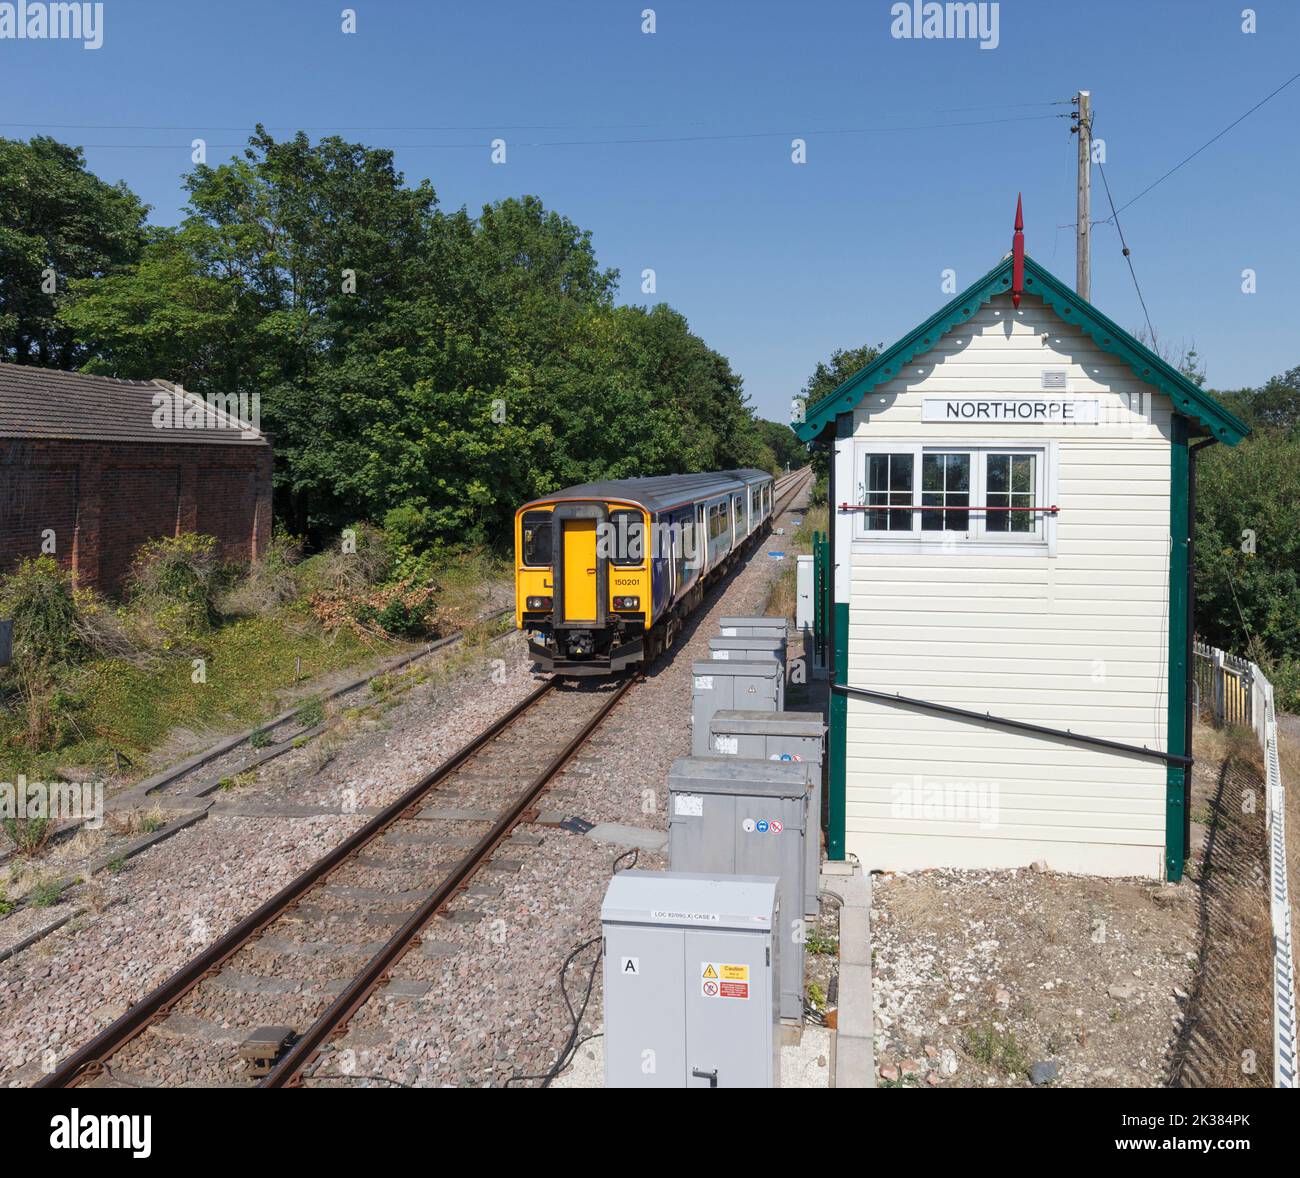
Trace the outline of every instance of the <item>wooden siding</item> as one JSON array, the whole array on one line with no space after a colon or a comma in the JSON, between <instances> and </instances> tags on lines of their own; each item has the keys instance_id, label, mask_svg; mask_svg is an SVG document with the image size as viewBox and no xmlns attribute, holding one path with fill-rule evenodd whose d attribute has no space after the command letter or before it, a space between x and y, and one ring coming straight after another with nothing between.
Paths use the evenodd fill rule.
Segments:
<instances>
[{"instance_id":1,"label":"wooden siding","mask_svg":"<svg viewBox=\"0 0 1300 1178\"><path fill-rule=\"evenodd\" d=\"M1167 736L1170 446L1171 410L1168 401L1036 300L1026 298L1018 312L1001 295L892 380L867 394L853 417L854 486L837 488L838 498L856 500L867 442L1055 444L1050 482L1057 505L1055 556L1044 548L1004 553L963 541L947 550L897 551L872 539L853 539L853 517L839 514L840 560L849 560L847 683L1161 750ZM1159 876L1163 873L1166 773L1164 763L853 697L846 708L846 848L871 868L1014 867L1044 858L1054 870ZM923 396L1012 395L1098 397L1101 424L1068 426L922 422ZM1040 376L1042 368L1068 370L1068 392L1042 390Z\"/></svg>"}]
</instances>

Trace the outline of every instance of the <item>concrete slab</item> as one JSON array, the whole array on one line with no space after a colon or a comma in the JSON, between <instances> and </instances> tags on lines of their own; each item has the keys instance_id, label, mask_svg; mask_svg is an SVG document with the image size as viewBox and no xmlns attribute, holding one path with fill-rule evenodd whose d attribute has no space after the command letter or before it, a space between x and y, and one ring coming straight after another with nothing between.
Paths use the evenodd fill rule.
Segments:
<instances>
[{"instance_id":1,"label":"concrete slab","mask_svg":"<svg viewBox=\"0 0 1300 1178\"><path fill-rule=\"evenodd\" d=\"M661 853L667 846L668 836L666 831L645 828L619 823L601 823L589 830L586 836L596 841L629 848L636 848Z\"/></svg>"},{"instance_id":2,"label":"concrete slab","mask_svg":"<svg viewBox=\"0 0 1300 1178\"><path fill-rule=\"evenodd\" d=\"M781 1048L781 1088L829 1088L835 1033L824 1027L805 1024L799 1045L788 1045ZM556 1088L599 1088L604 1086L603 1039L597 1037L580 1046L571 1064L550 1086Z\"/></svg>"}]
</instances>

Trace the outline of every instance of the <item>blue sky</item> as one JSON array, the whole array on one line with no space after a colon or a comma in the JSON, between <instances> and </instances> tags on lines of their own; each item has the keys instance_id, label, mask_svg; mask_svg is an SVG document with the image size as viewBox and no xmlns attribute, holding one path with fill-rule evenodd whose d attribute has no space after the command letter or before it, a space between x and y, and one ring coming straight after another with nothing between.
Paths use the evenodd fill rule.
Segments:
<instances>
[{"instance_id":1,"label":"blue sky","mask_svg":"<svg viewBox=\"0 0 1300 1178\"><path fill-rule=\"evenodd\" d=\"M96 174L129 183L167 224L179 219L191 139L207 138L211 162L227 157L259 119L283 134L299 128L392 147L409 181L429 177L444 207L470 207L529 191L591 231L601 263L621 269L623 301L669 301L711 345L731 357L760 413L780 420L816 361L837 347L894 340L947 301L939 286L946 267L965 287L1009 250L1016 191L1023 191L1028 252L1068 281L1074 272L1074 207L1074 143L1063 99L1089 88L1116 204L1125 202L1296 72L1300 8L1293 0L1260 0L1255 34L1241 32L1243 0L1001 0L997 49L968 40L896 40L888 1L784 3L712 0L475 0L450 4L355 0L357 33L340 32L340 0L198 3L104 0L102 49L55 41L0 41L0 135L46 133L83 145ZM1300 362L1295 275L1300 253L1300 221L1295 215L1300 154L1299 81L1120 216L1152 319L1162 338L1196 345L1217 388L1255 384ZM1124 327L1138 328L1143 316L1112 226L1094 229L1093 301ZM505 138L509 162L493 165L487 142ZM807 139L807 164L790 163L790 139ZM1094 219L1109 212L1094 168ZM657 295L641 295L640 273L656 270ZM1257 270L1257 294L1241 293L1244 268ZM643 8L654 7L657 32L641 33Z\"/></svg>"}]
</instances>

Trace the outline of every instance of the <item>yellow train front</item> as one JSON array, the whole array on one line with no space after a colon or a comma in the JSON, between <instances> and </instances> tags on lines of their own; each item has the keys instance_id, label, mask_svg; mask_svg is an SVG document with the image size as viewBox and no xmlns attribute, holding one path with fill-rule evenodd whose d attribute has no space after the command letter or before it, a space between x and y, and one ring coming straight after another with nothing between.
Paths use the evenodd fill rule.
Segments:
<instances>
[{"instance_id":1,"label":"yellow train front","mask_svg":"<svg viewBox=\"0 0 1300 1178\"><path fill-rule=\"evenodd\" d=\"M768 529L773 509L774 479L767 471L743 470L605 481L571 487L521 506L516 513L516 625L528 634L530 652L541 669L569 675L598 675L617 672L654 658L674 640L684 619L697 607L705 590Z\"/></svg>"}]
</instances>

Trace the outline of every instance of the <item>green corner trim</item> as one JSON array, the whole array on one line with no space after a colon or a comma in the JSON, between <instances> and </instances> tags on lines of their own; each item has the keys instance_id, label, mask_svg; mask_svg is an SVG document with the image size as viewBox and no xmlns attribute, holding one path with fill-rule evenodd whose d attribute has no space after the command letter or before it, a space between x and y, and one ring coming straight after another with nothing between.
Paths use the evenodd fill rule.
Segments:
<instances>
[{"instance_id":1,"label":"green corner trim","mask_svg":"<svg viewBox=\"0 0 1300 1178\"><path fill-rule=\"evenodd\" d=\"M830 698L830 722L828 760L828 809L827 854L829 860L843 860L845 856L847 714L848 699L844 694L832 692ZM836 602L834 606L834 682L846 686L849 637L849 604Z\"/></svg>"},{"instance_id":2,"label":"green corner trim","mask_svg":"<svg viewBox=\"0 0 1300 1178\"><path fill-rule=\"evenodd\" d=\"M1185 417L1174 415L1170 451L1170 528L1168 662L1167 752L1186 756L1190 751L1185 747L1185 722L1187 702L1187 627L1188 619L1187 578L1189 554L1188 482L1188 423ZM1182 877L1187 850L1184 844L1184 799L1187 768L1168 766L1166 783L1165 862L1166 879L1177 883Z\"/></svg>"},{"instance_id":3,"label":"green corner trim","mask_svg":"<svg viewBox=\"0 0 1300 1178\"><path fill-rule=\"evenodd\" d=\"M1064 321L1077 324L1101 349L1122 359L1139 379L1153 386L1169 397L1176 411L1196 420L1220 441L1233 446L1249 433L1249 427L1210 395L1104 315L1031 258L1025 257L1024 293L1038 297ZM838 414L852 411L869 391L894 378L911 359L930 350L947 332L972 318L993 296L1010 292L1012 262L1009 256L950 303L806 410L804 421L792 424L796 433L805 443L816 439Z\"/></svg>"}]
</instances>

